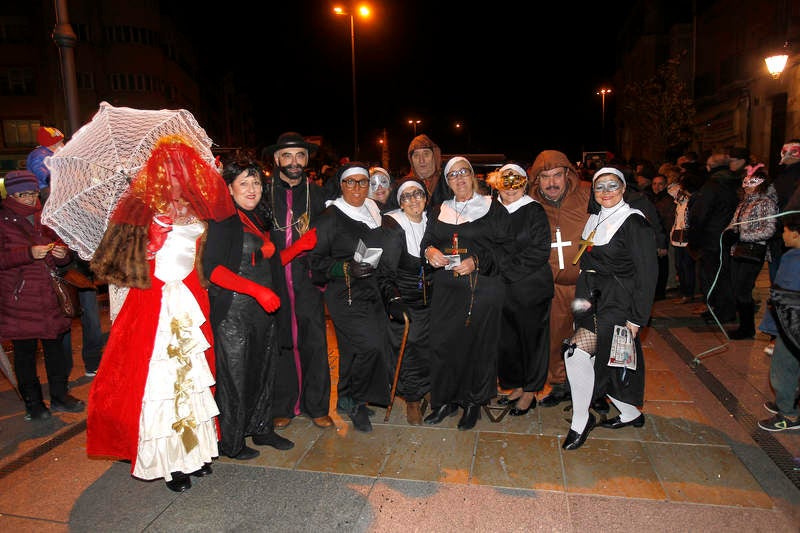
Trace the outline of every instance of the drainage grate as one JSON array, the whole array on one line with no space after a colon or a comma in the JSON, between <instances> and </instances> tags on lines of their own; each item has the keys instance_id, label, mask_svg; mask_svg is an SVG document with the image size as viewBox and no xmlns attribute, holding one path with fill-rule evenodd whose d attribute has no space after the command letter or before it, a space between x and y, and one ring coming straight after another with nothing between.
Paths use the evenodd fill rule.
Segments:
<instances>
[{"instance_id":1,"label":"drainage grate","mask_svg":"<svg viewBox=\"0 0 800 533\"><path fill-rule=\"evenodd\" d=\"M33 448L21 456L0 468L0 479L2 479L37 459L53 449L86 430L86 420L84 419L57 434L51 439Z\"/></svg>"},{"instance_id":2,"label":"drainage grate","mask_svg":"<svg viewBox=\"0 0 800 533\"><path fill-rule=\"evenodd\" d=\"M671 333L664 322L663 326L655 328L685 362L694 369L695 374L710 391L748 432L752 438L796 488L800 489L800 470L794 458L786 448L768 432L759 429L756 418L746 411L738 400L707 368L701 365L693 365L695 357L680 341L676 336Z\"/></svg>"}]
</instances>

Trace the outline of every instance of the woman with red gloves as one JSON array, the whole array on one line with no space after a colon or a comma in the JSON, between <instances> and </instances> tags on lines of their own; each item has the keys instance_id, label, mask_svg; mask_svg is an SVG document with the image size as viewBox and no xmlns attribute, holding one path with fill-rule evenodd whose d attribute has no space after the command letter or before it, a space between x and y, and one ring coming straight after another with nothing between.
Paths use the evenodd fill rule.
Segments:
<instances>
[{"instance_id":1,"label":"woman with red gloves","mask_svg":"<svg viewBox=\"0 0 800 533\"><path fill-rule=\"evenodd\" d=\"M104 355L90 392L87 427L87 453L91 456L109 456L131 461L131 475L144 480L164 478L168 488L179 493L191 488L191 476L211 475L210 463L218 454L217 406L213 398L214 366L213 338L208 320L210 302L197 270L198 248L206 232L206 220L224 220L236 212L220 174L189 143L175 136L161 139L144 166L120 200L109 221L109 225L90 263L97 278L130 289L111 329Z\"/></svg>"},{"instance_id":2,"label":"woman with red gloves","mask_svg":"<svg viewBox=\"0 0 800 533\"><path fill-rule=\"evenodd\" d=\"M245 445L245 437L251 436L254 444L271 446L280 450L292 449L294 443L273 432L273 398L277 359L282 349L288 352L292 349L290 317L280 305L288 299L283 267L299 254L312 248L316 242L315 230L307 232L291 246L277 253L269 237L272 218L268 203L262 194L266 178L263 169L256 161L244 159L228 162L222 173L238 213L220 222L209 222L208 236L203 253L203 269L210 279L211 322L215 341L217 375L216 400L220 410L220 453L238 460L253 459L259 455L258 451Z\"/></svg>"}]
</instances>

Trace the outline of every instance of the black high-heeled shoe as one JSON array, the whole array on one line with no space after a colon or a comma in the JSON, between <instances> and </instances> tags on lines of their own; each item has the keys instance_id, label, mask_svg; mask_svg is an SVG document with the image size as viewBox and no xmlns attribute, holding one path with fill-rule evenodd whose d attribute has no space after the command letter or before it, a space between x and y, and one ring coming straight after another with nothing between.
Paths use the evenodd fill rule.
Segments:
<instances>
[{"instance_id":1,"label":"black high-heeled shoe","mask_svg":"<svg viewBox=\"0 0 800 533\"><path fill-rule=\"evenodd\" d=\"M586 440L590 431L594 428L596 421L594 415L590 413L587 423L583 431L580 433L575 432L574 430L570 429L561 447L566 450L575 450L582 446Z\"/></svg>"},{"instance_id":2,"label":"black high-heeled shoe","mask_svg":"<svg viewBox=\"0 0 800 533\"><path fill-rule=\"evenodd\" d=\"M508 414L511 416L523 416L527 414L531 409L535 409L537 405L537 401L535 396L528 407L524 409L518 409L516 406L511 409Z\"/></svg>"},{"instance_id":3,"label":"black high-heeled shoe","mask_svg":"<svg viewBox=\"0 0 800 533\"><path fill-rule=\"evenodd\" d=\"M441 423L446 417L453 416L457 412L458 406L455 404L444 404L436 409L432 411L429 415L424 418L424 423L432 425Z\"/></svg>"},{"instance_id":4,"label":"black high-heeled shoe","mask_svg":"<svg viewBox=\"0 0 800 533\"><path fill-rule=\"evenodd\" d=\"M471 430L476 424L478 419L480 419L480 405L469 404L464 408L464 412L458 423L458 430Z\"/></svg>"}]
</instances>

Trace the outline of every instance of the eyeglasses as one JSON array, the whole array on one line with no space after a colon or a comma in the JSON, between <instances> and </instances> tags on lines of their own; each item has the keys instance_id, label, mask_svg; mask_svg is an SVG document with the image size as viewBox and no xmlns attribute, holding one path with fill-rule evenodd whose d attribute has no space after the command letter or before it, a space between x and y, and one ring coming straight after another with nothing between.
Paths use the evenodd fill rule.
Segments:
<instances>
[{"instance_id":1,"label":"eyeglasses","mask_svg":"<svg viewBox=\"0 0 800 533\"><path fill-rule=\"evenodd\" d=\"M426 195L422 190L417 189L417 190L408 193L404 193L400 195L399 199L401 203L409 202L413 199L424 199Z\"/></svg>"},{"instance_id":2,"label":"eyeglasses","mask_svg":"<svg viewBox=\"0 0 800 533\"><path fill-rule=\"evenodd\" d=\"M357 186L360 188L365 188L369 187L370 183L370 179L363 179L357 180L350 178L343 179L341 183L345 185L348 189L352 189Z\"/></svg>"},{"instance_id":3,"label":"eyeglasses","mask_svg":"<svg viewBox=\"0 0 800 533\"><path fill-rule=\"evenodd\" d=\"M12 197L20 199L27 198L31 198L39 196L39 192L37 191L28 191L30 192L25 192L15 193L11 195Z\"/></svg>"},{"instance_id":4,"label":"eyeglasses","mask_svg":"<svg viewBox=\"0 0 800 533\"><path fill-rule=\"evenodd\" d=\"M446 178L449 182L460 178L464 178L468 177L472 175L472 171L467 167L452 171L446 174Z\"/></svg>"},{"instance_id":5,"label":"eyeglasses","mask_svg":"<svg viewBox=\"0 0 800 533\"><path fill-rule=\"evenodd\" d=\"M595 183L592 189L596 192L614 192L622 188L622 184L616 180Z\"/></svg>"}]
</instances>

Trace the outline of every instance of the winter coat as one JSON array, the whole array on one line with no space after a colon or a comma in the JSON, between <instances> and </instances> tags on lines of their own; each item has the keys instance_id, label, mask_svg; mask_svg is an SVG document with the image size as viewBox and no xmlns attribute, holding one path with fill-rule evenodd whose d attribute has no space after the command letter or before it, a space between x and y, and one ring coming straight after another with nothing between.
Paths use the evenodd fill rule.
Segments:
<instances>
[{"instance_id":1,"label":"winter coat","mask_svg":"<svg viewBox=\"0 0 800 533\"><path fill-rule=\"evenodd\" d=\"M67 254L63 259L56 259L49 252L43 260L34 260L31 251L31 245L43 245L61 241L54 231L41 223L41 205L34 215L33 225L25 216L17 214L8 208L8 203L16 200L7 197L0 209L0 340L53 339L70 329L72 320L63 315L51 282L50 271L58 266L63 266L71 263L71 253Z\"/></svg>"}]
</instances>

